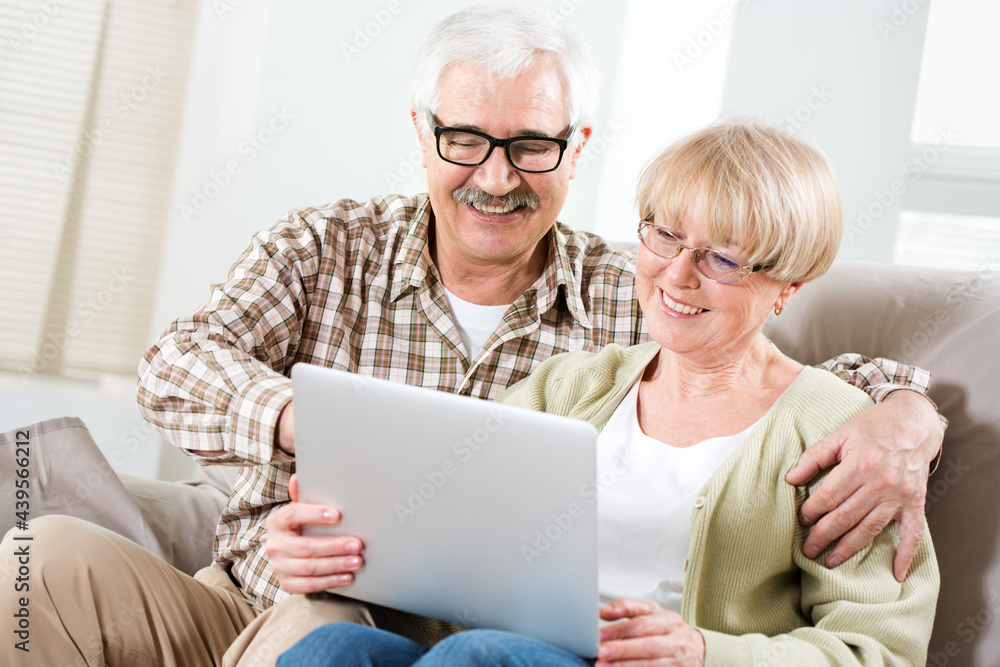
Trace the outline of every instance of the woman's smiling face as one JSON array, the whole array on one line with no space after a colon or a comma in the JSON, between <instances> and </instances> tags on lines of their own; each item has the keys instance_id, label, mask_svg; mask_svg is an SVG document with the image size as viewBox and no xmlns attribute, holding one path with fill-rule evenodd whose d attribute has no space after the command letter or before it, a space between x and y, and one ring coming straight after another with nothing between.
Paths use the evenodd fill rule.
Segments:
<instances>
[{"instance_id":1,"label":"woman's smiling face","mask_svg":"<svg viewBox=\"0 0 1000 667\"><path fill-rule=\"evenodd\" d=\"M692 251L683 250L673 259L663 259L641 244L637 261L636 284L638 297L650 336L663 347L678 354L713 365L740 354L749 348L755 336L760 332L769 312L776 304L783 303L799 285L776 282L756 272L739 281L722 285L708 279L697 269ZM747 258L736 244L719 245L711 242L708 223L703 219L699 200L696 196L690 202L676 227L669 228L685 246L713 248L745 264Z\"/></svg>"}]
</instances>

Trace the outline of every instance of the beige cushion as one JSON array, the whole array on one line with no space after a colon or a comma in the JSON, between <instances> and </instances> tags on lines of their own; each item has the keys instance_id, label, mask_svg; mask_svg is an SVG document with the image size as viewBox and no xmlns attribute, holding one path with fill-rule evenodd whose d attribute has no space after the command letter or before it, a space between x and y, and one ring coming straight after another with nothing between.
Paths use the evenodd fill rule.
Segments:
<instances>
[{"instance_id":1,"label":"beige cushion","mask_svg":"<svg viewBox=\"0 0 1000 667\"><path fill-rule=\"evenodd\" d=\"M81 420L74 417L64 417L26 426L0 435L0 467L12 473L0 475L0 483L3 487L0 497L15 498L15 461L19 442L29 442L29 511L31 519L51 514L67 514L96 523L129 538L159 556L164 556L153 531L143 517L142 512L109 464ZM2 528L5 532L14 526L15 518L12 512L4 512Z\"/></svg>"},{"instance_id":2,"label":"beige cushion","mask_svg":"<svg viewBox=\"0 0 1000 667\"><path fill-rule=\"evenodd\" d=\"M189 482L167 482L124 475L116 475L81 420L74 417L63 417L31 425L0 435L0 470L9 471L0 477L0 497L13 499L15 495L17 446L19 433L27 432L30 452L30 514L32 518L52 514L64 514L88 520L129 538L182 571L192 574L212 562L212 548L216 526L235 478L235 468L200 471L196 479ZM5 532L14 526L15 516L11 511L4 513L0 529Z\"/></svg>"},{"instance_id":3,"label":"beige cushion","mask_svg":"<svg viewBox=\"0 0 1000 667\"><path fill-rule=\"evenodd\" d=\"M1000 604L1000 351L1000 265L985 265L981 271L963 272L863 263L837 263L826 276L804 287L778 319L772 315L764 329L781 350L804 363L818 363L845 351L885 357L917 365L934 372L930 395L951 423L946 433L942 463L929 484L927 516L941 568L942 584L930 654L930 664L1000 666L1000 660Z\"/></svg>"},{"instance_id":4,"label":"beige cushion","mask_svg":"<svg viewBox=\"0 0 1000 667\"><path fill-rule=\"evenodd\" d=\"M214 558L213 547L216 528L236 477L224 487L220 486L221 481L229 477L218 473L236 472L236 468L216 466L211 468L200 468L194 480L182 482L169 482L122 475L122 481L152 532L164 559L179 570L192 574L212 563Z\"/></svg>"}]
</instances>

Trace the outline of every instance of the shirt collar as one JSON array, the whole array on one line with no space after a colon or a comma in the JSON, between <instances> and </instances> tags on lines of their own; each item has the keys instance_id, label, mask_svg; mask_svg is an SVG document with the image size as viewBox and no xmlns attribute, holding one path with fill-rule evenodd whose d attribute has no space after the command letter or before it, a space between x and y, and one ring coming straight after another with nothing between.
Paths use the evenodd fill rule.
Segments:
<instances>
[{"instance_id":1,"label":"shirt collar","mask_svg":"<svg viewBox=\"0 0 1000 667\"><path fill-rule=\"evenodd\" d=\"M537 293L538 313L544 313L554 306L561 293L571 314L580 325L587 329L591 329L593 325L586 308L582 293L583 289L582 278L583 270L581 249L572 245L573 233L568 227L557 221L548 235L549 241L549 257L554 259L549 261L540 279L536 283ZM574 261L573 257L578 257L580 261Z\"/></svg>"},{"instance_id":2,"label":"shirt collar","mask_svg":"<svg viewBox=\"0 0 1000 667\"><path fill-rule=\"evenodd\" d=\"M419 288L424 282L431 268L428 244L431 211L430 200L426 193L415 197L419 203L407 227L394 260L393 280L389 296L393 302L410 288Z\"/></svg>"}]
</instances>

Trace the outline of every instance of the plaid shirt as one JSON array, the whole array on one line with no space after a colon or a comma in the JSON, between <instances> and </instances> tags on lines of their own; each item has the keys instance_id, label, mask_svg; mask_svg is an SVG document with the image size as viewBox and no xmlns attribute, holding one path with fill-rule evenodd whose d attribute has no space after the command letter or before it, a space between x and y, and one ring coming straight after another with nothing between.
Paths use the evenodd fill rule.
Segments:
<instances>
[{"instance_id":1,"label":"plaid shirt","mask_svg":"<svg viewBox=\"0 0 1000 667\"><path fill-rule=\"evenodd\" d=\"M546 358L564 351L597 350L610 343L628 346L647 341L634 289L634 255L614 250L596 235L573 231L558 222L549 238L549 263L540 278L510 308L482 350L470 360L448 308L445 291L427 250L432 211L426 194L410 198L388 196L361 203L343 199L324 208L296 210L270 230L257 235L224 284L214 286L208 303L192 316L176 320L146 354L139 367L138 402L142 413L168 440L201 461L243 466L215 536L216 565L229 570L250 597L266 608L288 595L280 590L263 547L267 513L290 500L287 486L295 461L273 446L278 414L293 395L289 373L293 363L304 362L490 400L522 378ZM890 362L846 354L823 365L877 399L901 385L924 392L930 382L927 372Z\"/></svg>"}]
</instances>

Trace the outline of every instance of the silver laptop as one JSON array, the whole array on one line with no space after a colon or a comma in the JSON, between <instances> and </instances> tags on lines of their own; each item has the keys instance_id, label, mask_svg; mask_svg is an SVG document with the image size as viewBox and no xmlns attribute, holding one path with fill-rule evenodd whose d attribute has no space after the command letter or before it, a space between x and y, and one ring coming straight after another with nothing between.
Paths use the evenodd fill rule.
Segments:
<instances>
[{"instance_id":1,"label":"silver laptop","mask_svg":"<svg viewBox=\"0 0 1000 667\"><path fill-rule=\"evenodd\" d=\"M310 527L309 534L350 535L363 539L365 564L351 585L333 591L348 597L468 626L507 630L543 640L585 657L595 656L599 642L595 474L596 430L585 422L301 363L292 369L295 409L296 462L301 502L331 505L341 510L344 520L336 526Z\"/></svg>"}]
</instances>

